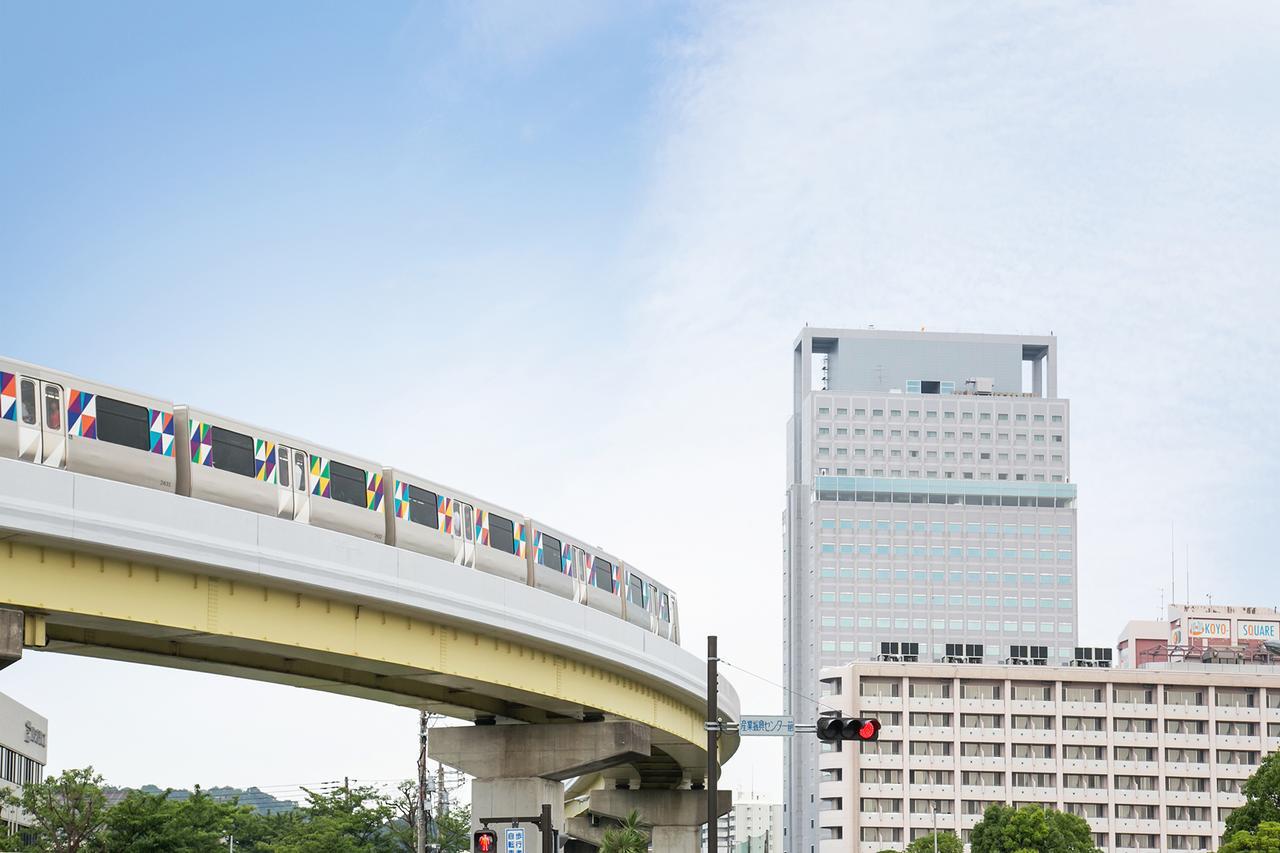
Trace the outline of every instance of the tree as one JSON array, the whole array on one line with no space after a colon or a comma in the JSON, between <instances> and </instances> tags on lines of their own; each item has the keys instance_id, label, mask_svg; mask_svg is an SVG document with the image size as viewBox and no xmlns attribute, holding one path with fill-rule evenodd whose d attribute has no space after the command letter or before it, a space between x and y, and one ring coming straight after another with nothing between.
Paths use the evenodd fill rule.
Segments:
<instances>
[{"instance_id":1,"label":"tree","mask_svg":"<svg viewBox=\"0 0 1280 853\"><path fill-rule=\"evenodd\" d=\"M447 810L436 818L436 828L437 832L435 842L439 847L441 853L469 853L471 846L471 807L467 805Z\"/></svg>"},{"instance_id":2,"label":"tree","mask_svg":"<svg viewBox=\"0 0 1280 853\"><path fill-rule=\"evenodd\" d=\"M396 850L396 842L389 826L395 815L395 806L374 788L366 786L344 787L329 794L304 789L310 798L301 820L290 823L292 831L277 837L269 848L278 853L391 853Z\"/></svg>"},{"instance_id":3,"label":"tree","mask_svg":"<svg viewBox=\"0 0 1280 853\"><path fill-rule=\"evenodd\" d=\"M95 848L103 853L164 853L180 849L186 853L219 853L226 848L228 838L236 835L237 830L245 824L253 810L248 806L240 806L235 801L219 802L197 786L192 795L175 798L171 790L156 792L131 791L107 812L104 831ZM249 848L246 838L237 838L238 843L244 848Z\"/></svg>"},{"instance_id":4,"label":"tree","mask_svg":"<svg viewBox=\"0 0 1280 853\"><path fill-rule=\"evenodd\" d=\"M621 823L618 827L608 830L604 834L600 853L647 853L649 844L649 837L642 827L640 817L636 811L632 810Z\"/></svg>"},{"instance_id":5,"label":"tree","mask_svg":"<svg viewBox=\"0 0 1280 853\"><path fill-rule=\"evenodd\" d=\"M1024 806L1016 810L1002 804L993 804L987 808L982 820L973 828L970 839L972 853L1023 853L1030 850L1036 853L1097 853L1088 823L1079 816L1033 805Z\"/></svg>"},{"instance_id":6,"label":"tree","mask_svg":"<svg viewBox=\"0 0 1280 853\"><path fill-rule=\"evenodd\" d=\"M937 853L963 853L963 842L953 831L939 831L937 835ZM907 853L934 853L934 833L929 833L911 842L907 848Z\"/></svg>"},{"instance_id":7,"label":"tree","mask_svg":"<svg viewBox=\"0 0 1280 853\"><path fill-rule=\"evenodd\" d=\"M0 803L25 810L33 819L32 833L35 839L35 848L50 853L74 853L88 849L98 836L105 822L107 805L102 788L103 778L89 768L67 770L58 776L25 785L20 799L10 793L0 794Z\"/></svg>"},{"instance_id":8,"label":"tree","mask_svg":"<svg viewBox=\"0 0 1280 853\"><path fill-rule=\"evenodd\" d=\"M1280 822L1280 753L1270 753L1260 764L1243 786L1244 805L1235 809L1226 820L1224 837L1233 840L1235 833L1243 831L1256 832L1263 822Z\"/></svg>"},{"instance_id":9,"label":"tree","mask_svg":"<svg viewBox=\"0 0 1280 853\"><path fill-rule=\"evenodd\" d=\"M1259 824L1256 831L1240 830L1233 834L1228 833L1226 842L1219 848L1219 853L1280 853L1280 822L1265 821Z\"/></svg>"}]
</instances>

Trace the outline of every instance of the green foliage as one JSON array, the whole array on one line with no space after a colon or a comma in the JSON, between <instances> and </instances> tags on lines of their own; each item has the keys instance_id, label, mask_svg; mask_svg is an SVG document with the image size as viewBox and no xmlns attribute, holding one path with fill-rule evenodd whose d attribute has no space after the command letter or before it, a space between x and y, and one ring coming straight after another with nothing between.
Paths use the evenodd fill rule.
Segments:
<instances>
[{"instance_id":1,"label":"green foliage","mask_svg":"<svg viewBox=\"0 0 1280 853\"><path fill-rule=\"evenodd\" d=\"M441 853L469 853L471 846L471 809L469 805L452 809L437 817L435 843L439 846Z\"/></svg>"},{"instance_id":2,"label":"green foliage","mask_svg":"<svg viewBox=\"0 0 1280 853\"><path fill-rule=\"evenodd\" d=\"M972 853L1097 853L1087 821L1079 816L1031 805L1016 809L1000 804L993 804L987 808L982 820L973 828L970 839Z\"/></svg>"},{"instance_id":3,"label":"green foliage","mask_svg":"<svg viewBox=\"0 0 1280 853\"><path fill-rule=\"evenodd\" d=\"M102 777L89 768L69 770L41 782L24 785L20 799L7 792L0 796L0 801L7 805L20 807L30 815L34 822L32 829L35 839L34 849L51 853L75 853L82 850L89 850L103 827L107 812L107 802L102 790Z\"/></svg>"},{"instance_id":4,"label":"green foliage","mask_svg":"<svg viewBox=\"0 0 1280 853\"><path fill-rule=\"evenodd\" d=\"M1226 820L1224 837L1233 840L1235 834L1242 831L1255 832L1263 822L1280 822L1280 753L1271 753L1260 764L1243 786L1245 804L1234 810Z\"/></svg>"},{"instance_id":5,"label":"green foliage","mask_svg":"<svg viewBox=\"0 0 1280 853\"><path fill-rule=\"evenodd\" d=\"M608 830L604 834L600 853L647 853L649 842L648 834L643 828L640 817L636 811L632 810L618 827Z\"/></svg>"},{"instance_id":6,"label":"green foliage","mask_svg":"<svg viewBox=\"0 0 1280 853\"><path fill-rule=\"evenodd\" d=\"M0 804L21 807L35 818L35 843L23 848L16 838L0 834L0 850L38 853L223 853L234 839L237 853L405 853L414 849L413 815L396 814L408 800L403 789L399 801L385 796L372 787L345 787L330 793L308 791L309 801L305 808L263 814L233 798L224 800L198 788L191 794L154 789L129 791L114 806L108 807L100 776L90 768L70 771L24 788L20 799L0 791ZM442 853L467 853L470 849L470 812L464 807L440 817L432 844L440 844Z\"/></svg>"},{"instance_id":7,"label":"green foliage","mask_svg":"<svg viewBox=\"0 0 1280 853\"><path fill-rule=\"evenodd\" d=\"M963 853L963 843L957 834L951 831L941 831L937 834L937 853ZM907 848L907 853L934 853L934 833L930 833L911 842Z\"/></svg>"},{"instance_id":8,"label":"green foliage","mask_svg":"<svg viewBox=\"0 0 1280 853\"><path fill-rule=\"evenodd\" d=\"M1240 830L1226 835L1227 839L1219 849L1219 853L1280 853L1280 822L1264 821L1257 826L1256 831Z\"/></svg>"},{"instance_id":9,"label":"green foliage","mask_svg":"<svg viewBox=\"0 0 1280 853\"><path fill-rule=\"evenodd\" d=\"M220 802L198 788L186 799L172 799L169 791L154 793L132 791L108 811L104 830L94 848L102 853L163 853L167 851L182 850L188 853L219 853L227 847L226 839L234 834L236 827L249 822L252 809L233 802Z\"/></svg>"}]
</instances>

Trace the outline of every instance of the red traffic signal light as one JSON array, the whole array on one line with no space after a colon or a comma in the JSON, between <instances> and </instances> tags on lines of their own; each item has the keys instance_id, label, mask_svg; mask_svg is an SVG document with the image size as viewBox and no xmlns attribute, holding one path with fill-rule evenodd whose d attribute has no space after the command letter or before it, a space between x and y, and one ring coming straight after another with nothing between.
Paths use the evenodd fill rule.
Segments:
<instances>
[{"instance_id":1,"label":"red traffic signal light","mask_svg":"<svg viewBox=\"0 0 1280 853\"><path fill-rule=\"evenodd\" d=\"M473 835L473 848L476 853L495 853L498 848L498 841L496 832L484 828L484 830L475 831Z\"/></svg>"},{"instance_id":2,"label":"red traffic signal light","mask_svg":"<svg viewBox=\"0 0 1280 853\"><path fill-rule=\"evenodd\" d=\"M842 741L846 740L867 741L874 741L878 740L881 724L877 719L871 718L862 719L856 718L846 718L835 716L819 717L816 726L816 734L821 741Z\"/></svg>"}]
</instances>

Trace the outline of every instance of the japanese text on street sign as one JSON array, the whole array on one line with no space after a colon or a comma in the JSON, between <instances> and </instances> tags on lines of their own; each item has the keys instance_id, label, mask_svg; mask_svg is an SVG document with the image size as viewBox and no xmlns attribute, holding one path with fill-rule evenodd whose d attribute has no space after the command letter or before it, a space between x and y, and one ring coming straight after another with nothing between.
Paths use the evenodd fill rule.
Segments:
<instances>
[{"instance_id":1,"label":"japanese text on street sign","mask_svg":"<svg viewBox=\"0 0 1280 853\"><path fill-rule=\"evenodd\" d=\"M506 831L506 853L524 853L525 849L525 830L522 828L508 828Z\"/></svg>"},{"instance_id":2,"label":"japanese text on street sign","mask_svg":"<svg viewBox=\"0 0 1280 853\"><path fill-rule=\"evenodd\" d=\"M794 735L795 731L794 719L789 716L741 716L738 726L738 733L743 736L789 736Z\"/></svg>"}]
</instances>

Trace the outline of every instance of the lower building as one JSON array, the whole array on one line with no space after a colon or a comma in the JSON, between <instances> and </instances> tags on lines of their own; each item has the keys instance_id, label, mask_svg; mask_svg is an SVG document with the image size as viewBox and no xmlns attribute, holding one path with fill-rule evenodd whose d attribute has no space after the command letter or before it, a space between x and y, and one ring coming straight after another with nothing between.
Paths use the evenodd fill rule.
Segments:
<instances>
[{"instance_id":1,"label":"lower building","mask_svg":"<svg viewBox=\"0 0 1280 853\"><path fill-rule=\"evenodd\" d=\"M818 813L819 852L896 850L934 829L956 831L965 841L989 804L1038 804L1083 816L1102 850L1216 850L1229 812L1243 804L1242 786L1265 754L1280 748L1280 666L1256 664L1157 663L1138 669L876 662L823 669L823 711L837 710L846 716L879 718L882 728L878 742L821 744Z\"/></svg>"},{"instance_id":2,"label":"lower building","mask_svg":"<svg viewBox=\"0 0 1280 853\"><path fill-rule=\"evenodd\" d=\"M0 693L0 788L13 791L19 796L24 785L42 780L47 757L47 739L48 723L46 719L25 706ZM3 807L0 811L0 821L8 831L20 833L30 824L28 816L20 810Z\"/></svg>"},{"instance_id":3,"label":"lower building","mask_svg":"<svg viewBox=\"0 0 1280 853\"><path fill-rule=\"evenodd\" d=\"M737 800L734 806L735 830L735 842L734 853L782 853L782 828L783 808L781 804L752 800Z\"/></svg>"}]
</instances>

